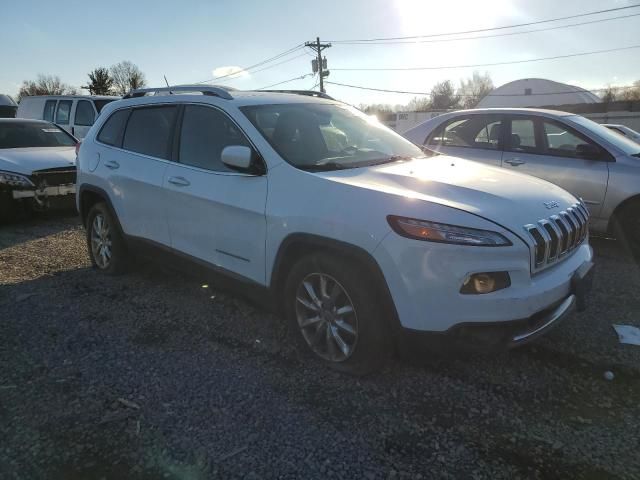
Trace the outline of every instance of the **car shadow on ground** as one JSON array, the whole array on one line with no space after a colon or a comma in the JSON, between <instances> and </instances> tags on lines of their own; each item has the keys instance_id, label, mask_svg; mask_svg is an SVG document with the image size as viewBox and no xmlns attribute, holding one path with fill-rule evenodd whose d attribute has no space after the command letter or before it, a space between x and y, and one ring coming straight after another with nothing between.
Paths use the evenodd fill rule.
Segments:
<instances>
[{"instance_id":1,"label":"car shadow on ground","mask_svg":"<svg viewBox=\"0 0 640 480\"><path fill-rule=\"evenodd\" d=\"M71 224L75 223L76 219L79 225L79 219L75 210L66 209L43 212L32 212L6 222L0 222L0 250L8 248L26 241L37 239L68 230Z\"/></svg>"}]
</instances>

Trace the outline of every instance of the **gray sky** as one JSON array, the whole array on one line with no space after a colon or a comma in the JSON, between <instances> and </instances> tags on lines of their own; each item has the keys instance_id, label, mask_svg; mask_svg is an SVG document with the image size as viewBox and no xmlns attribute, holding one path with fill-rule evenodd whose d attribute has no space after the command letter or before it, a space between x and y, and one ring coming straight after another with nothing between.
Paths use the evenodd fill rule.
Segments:
<instances>
[{"instance_id":1,"label":"gray sky","mask_svg":"<svg viewBox=\"0 0 640 480\"><path fill-rule=\"evenodd\" d=\"M4 21L0 36L5 64L0 71L0 93L16 94L23 79L35 79L38 73L59 75L64 82L77 86L85 84L89 70L127 59L139 64L151 86L164 84L163 74L174 84L202 81L229 70L224 67L247 67L318 36L331 40L422 35L495 27L547 19L634 4L636 1L552 0L525 1L521 0L458 0L454 2L423 0L325 0L317 9L307 2L278 0L265 1L255 0L181 0L179 7L163 8L161 2L112 0L105 9L105 3L70 0L63 3L39 0L21 0L2 7ZM336 44L326 51L330 68L411 67L489 63L518 60L640 45L640 17L627 17L640 12L639 8L613 13L499 32L523 31L624 15L628 18L564 29L502 37L450 42L379 45L352 45ZM640 78L640 49L544 62L476 68L490 73L496 86L520 78L542 77L591 89L609 85L627 85ZM329 81L387 89L428 91L435 82L450 79L456 83L472 74L474 68L400 72L332 71ZM280 59L286 62L273 68L245 73L223 83L242 89L258 88L310 73L311 52L302 49ZM413 96L408 95L369 92L328 85L328 93L351 103L407 103ZM283 84L276 88L311 88L317 80L309 76L303 79Z\"/></svg>"}]
</instances>

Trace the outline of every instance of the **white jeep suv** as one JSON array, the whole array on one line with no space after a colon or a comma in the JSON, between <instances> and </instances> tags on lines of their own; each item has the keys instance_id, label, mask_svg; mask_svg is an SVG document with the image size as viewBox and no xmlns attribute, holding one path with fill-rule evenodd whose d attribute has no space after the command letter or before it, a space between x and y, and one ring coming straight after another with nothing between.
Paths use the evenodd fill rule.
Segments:
<instances>
[{"instance_id":1,"label":"white jeep suv","mask_svg":"<svg viewBox=\"0 0 640 480\"><path fill-rule=\"evenodd\" d=\"M582 202L553 184L528 176L446 156L425 156L422 150L359 111L317 92L270 92L229 90L218 87L183 86L133 91L122 100L108 104L80 147L78 161L77 205L86 227L89 252L95 268L109 274L123 271L134 251L163 251L226 274L268 293L278 304L302 344L335 368L359 374L377 368L404 334L419 333L512 347L541 335L576 307L582 307L591 282L592 250L588 243L588 212Z\"/></svg>"}]
</instances>

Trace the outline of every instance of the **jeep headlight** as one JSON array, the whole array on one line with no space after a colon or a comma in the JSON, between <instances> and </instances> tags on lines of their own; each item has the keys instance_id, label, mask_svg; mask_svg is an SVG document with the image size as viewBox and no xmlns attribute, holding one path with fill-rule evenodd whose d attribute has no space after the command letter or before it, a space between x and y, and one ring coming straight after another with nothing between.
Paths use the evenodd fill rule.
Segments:
<instances>
[{"instance_id":1,"label":"jeep headlight","mask_svg":"<svg viewBox=\"0 0 640 480\"><path fill-rule=\"evenodd\" d=\"M0 185L4 185L16 187L34 187L34 185L27 177L20 174L12 173L10 172L0 171Z\"/></svg>"},{"instance_id":2,"label":"jeep headlight","mask_svg":"<svg viewBox=\"0 0 640 480\"><path fill-rule=\"evenodd\" d=\"M452 225L432 222L428 221L390 215L386 218L393 230L401 236L413 239L433 242L475 246L509 246L513 244L500 233L486 230Z\"/></svg>"}]
</instances>

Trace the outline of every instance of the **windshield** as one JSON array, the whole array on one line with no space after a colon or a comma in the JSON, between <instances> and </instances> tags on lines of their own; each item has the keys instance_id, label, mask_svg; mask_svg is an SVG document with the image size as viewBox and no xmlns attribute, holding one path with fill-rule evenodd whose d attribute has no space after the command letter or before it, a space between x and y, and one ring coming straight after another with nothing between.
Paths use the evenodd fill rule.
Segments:
<instances>
[{"instance_id":1,"label":"windshield","mask_svg":"<svg viewBox=\"0 0 640 480\"><path fill-rule=\"evenodd\" d=\"M615 146L627 155L637 155L640 151L639 145L633 141L606 127L582 116L574 115L566 118L574 123L584 127L588 129L597 135Z\"/></svg>"},{"instance_id":2,"label":"windshield","mask_svg":"<svg viewBox=\"0 0 640 480\"><path fill-rule=\"evenodd\" d=\"M50 123L38 122L0 122L0 149L38 147L54 147L73 146L76 142L74 138L55 125Z\"/></svg>"},{"instance_id":3,"label":"windshield","mask_svg":"<svg viewBox=\"0 0 640 480\"><path fill-rule=\"evenodd\" d=\"M330 170L373 165L417 157L424 157L422 150L381 124L377 120L362 113L351 107L332 104L286 104L282 105L262 105L241 107L243 112L271 145L287 162L298 168L306 170Z\"/></svg>"}]
</instances>

